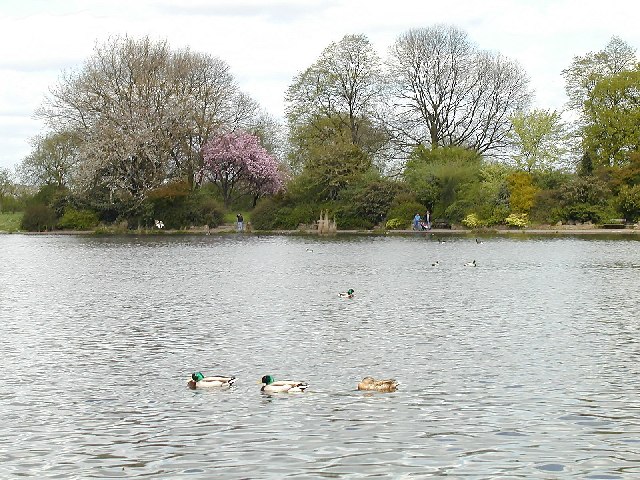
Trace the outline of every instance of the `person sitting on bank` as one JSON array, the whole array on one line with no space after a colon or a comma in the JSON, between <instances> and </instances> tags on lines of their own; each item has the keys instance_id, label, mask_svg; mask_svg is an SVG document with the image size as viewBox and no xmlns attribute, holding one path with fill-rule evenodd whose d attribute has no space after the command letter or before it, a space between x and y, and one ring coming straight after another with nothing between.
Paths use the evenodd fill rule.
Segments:
<instances>
[{"instance_id":1,"label":"person sitting on bank","mask_svg":"<svg viewBox=\"0 0 640 480\"><path fill-rule=\"evenodd\" d=\"M421 218L419 214L416 214L413 220L413 229L415 230L419 230L420 228L420 226Z\"/></svg>"}]
</instances>

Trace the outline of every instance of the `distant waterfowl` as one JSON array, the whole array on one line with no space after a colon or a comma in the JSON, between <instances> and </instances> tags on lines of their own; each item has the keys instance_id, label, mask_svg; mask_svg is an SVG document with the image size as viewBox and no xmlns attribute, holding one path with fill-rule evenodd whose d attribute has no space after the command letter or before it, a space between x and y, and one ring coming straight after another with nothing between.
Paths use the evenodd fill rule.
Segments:
<instances>
[{"instance_id":1,"label":"distant waterfowl","mask_svg":"<svg viewBox=\"0 0 640 480\"><path fill-rule=\"evenodd\" d=\"M354 290L352 289L350 289L346 292L340 292L339 295L341 297L349 298L353 298L354 296Z\"/></svg>"},{"instance_id":2,"label":"distant waterfowl","mask_svg":"<svg viewBox=\"0 0 640 480\"><path fill-rule=\"evenodd\" d=\"M232 376L210 376L206 377L200 372L194 372L191 376L191 381L190 379L187 385L192 389L201 388L206 388L229 387L233 385L236 381L236 377Z\"/></svg>"},{"instance_id":3,"label":"distant waterfowl","mask_svg":"<svg viewBox=\"0 0 640 480\"><path fill-rule=\"evenodd\" d=\"M299 381L275 381L274 377L270 375L264 375L261 380L262 385L261 391L267 393L302 393L309 386L307 383Z\"/></svg>"},{"instance_id":4,"label":"distant waterfowl","mask_svg":"<svg viewBox=\"0 0 640 480\"><path fill-rule=\"evenodd\" d=\"M313 253L313 249L309 248L306 248L306 251L312 253Z\"/></svg>"},{"instance_id":5,"label":"distant waterfowl","mask_svg":"<svg viewBox=\"0 0 640 480\"><path fill-rule=\"evenodd\" d=\"M446 240L441 240L443 239L438 238L438 242L441 244L446 243Z\"/></svg>"},{"instance_id":6,"label":"distant waterfowl","mask_svg":"<svg viewBox=\"0 0 640 480\"><path fill-rule=\"evenodd\" d=\"M477 237L475 240L477 244L483 244L484 242L479 240Z\"/></svg>"},{"instance_id":7,"label":"distant waterfowl","mask_svg":"<svg viewBox=\"0 0 640 480\"><path fill-rule=\"evenodd\" d=\"M435 267L439 266L439 261L436 261L430 265Z\"/></svg>"},{"instance_id":8,"label":"distant waterfowl","mask_svg":"<svg viewBox=\"0 0 640 480\"><path fill-rule=\"evenodd\" d=\"M155 226L160 229L164 228L164 224L163 222L159 220L155 220Z\"/></svg>"},{"instance_id":9,"label":"distant waterfowl","mask_svg":"<svg viewBox=\"0 0 640 480\"><path fill-rule=\"evenodd\" d=\"M358 384L358 390L374 391L385 392L395 392L399 384L395 379L375 380L373 377L367 376Z\"/></svg>"},{"instance_id":10,"label":"distant waterfowl","mask_svg":"<svg viewBox=\"0 0 640 480\"><path fill-rule=\"evenodd\" d=\"M475 258L472 262L468 262L464 264L464 266L469 267L476 267L476 262Z\"/></svg>"}]
</instances>

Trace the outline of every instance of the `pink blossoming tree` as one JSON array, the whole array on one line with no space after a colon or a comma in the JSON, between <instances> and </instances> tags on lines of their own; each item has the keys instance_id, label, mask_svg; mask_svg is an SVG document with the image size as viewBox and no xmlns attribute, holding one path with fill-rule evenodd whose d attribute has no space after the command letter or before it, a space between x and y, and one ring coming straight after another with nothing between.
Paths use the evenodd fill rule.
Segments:
<instances>
[{"instance_id":1,"label":"pink blossoming tree","mask_svg":"<svg viewBox=\"0 0 640 480\"><path fill-rule=\"evenodd\" d=\"M258 137L242 131L217 134L207 141L202 150L203 154L203 166L199 176L200 181L208 180L217 185L223 196L225 206L229 206L232 201L245 195L252 195L254 206L261 196L277 193L284 188L284 179L276 159L261 146Z\"/></svg>"}]
</instances>

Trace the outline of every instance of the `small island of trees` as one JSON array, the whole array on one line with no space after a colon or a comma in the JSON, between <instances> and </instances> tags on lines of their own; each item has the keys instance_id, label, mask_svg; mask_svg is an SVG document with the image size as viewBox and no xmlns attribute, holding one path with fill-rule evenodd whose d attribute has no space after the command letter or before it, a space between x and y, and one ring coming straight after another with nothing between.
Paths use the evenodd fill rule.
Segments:
<instances>
[{"instance_id":1,"label":"small island of trees","mask_svg":"<svg viewBox=\"0 0 640 480\"><path fill-rule=\"evenodd\" d=\"M321 210L330 212L340 229L407 228L415 214L430 210L432 218L472 228L537 224L635 222L640 218L640 64L633 48L615 36L602 50L575 57L562 73L568 100L565 112L531 107L533 98L526 73L516 61L478 47L456 26L440 25L404 31L382 58L365 35L348 35L329 45L311 65L294 77L284 95L286 119L276 119L239 88L225 61L206 53L172 49L166 42L117 36L97 45L91 57L78 69L64 74L35 113L47 127L33 142L32 151L13 172L0 168L0 218L13 218L21 230L150 229L159 218L169 230L219 225L241 211L250 216L254 229L294 229L317 219Z\"/></svg>"}]
</instances>

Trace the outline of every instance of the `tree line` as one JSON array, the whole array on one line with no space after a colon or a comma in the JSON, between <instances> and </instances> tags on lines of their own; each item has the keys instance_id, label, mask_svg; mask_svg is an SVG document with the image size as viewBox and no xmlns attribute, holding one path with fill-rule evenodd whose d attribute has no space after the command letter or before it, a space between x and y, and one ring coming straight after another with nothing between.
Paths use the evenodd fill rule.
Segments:
<instances>
[{"instance_id":1,"label":"tree line","mask_svg":"<svg viewBox=\"0 0 640 480\"><path fill-rule=\"evenodd\" d=\"M219 224L229 209L248 211L257 229L292 228L314 221L321 209L332 211L340 228L405 228L416 213L433 212L431 216L471 227L566 222L605 223L616 217L636 222L640 214L640 68L635 49L616 36L599 51L576 57L562 73L568 100L566 110L533 109L528 77L518 62L479 48L462 29L449 25L436 25L402 32L383 59L365 35L348 35L326 47L310 66L295 76L284 95L286 117L282 123L266 112L246 93L240 90L225 61L208 54L172 49L166 42L117 36L97 45L83 66L62 76L36 113L47 126L15 173L0 171L0 209L25 209L24 228L82 228L100 223L147 227L160 217L169 228Z\"/></svg>"}]
</instances>

